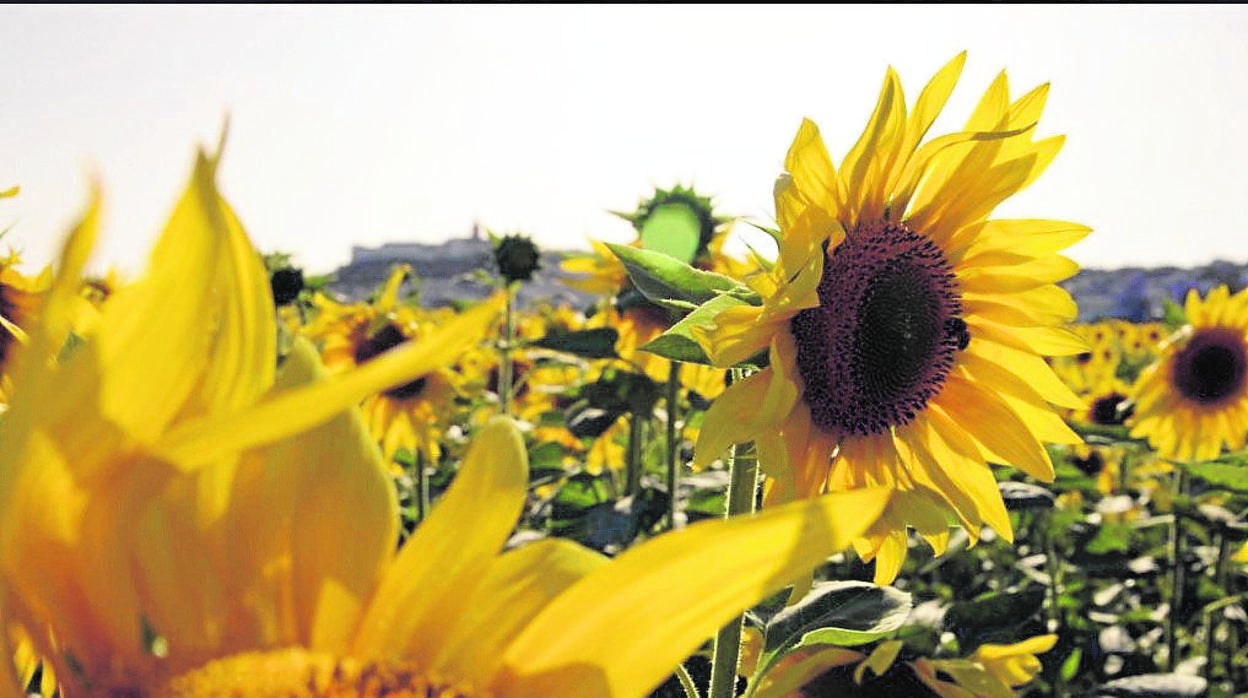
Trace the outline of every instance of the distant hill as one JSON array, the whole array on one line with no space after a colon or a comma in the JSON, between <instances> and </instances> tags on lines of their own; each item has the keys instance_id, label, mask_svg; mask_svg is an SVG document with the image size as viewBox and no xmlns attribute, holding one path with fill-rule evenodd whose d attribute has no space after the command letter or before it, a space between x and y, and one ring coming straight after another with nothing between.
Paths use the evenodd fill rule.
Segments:
<instances>
[{"instance_id":1,"label":"distant hill","mask_svg":"<svg viewBox=\"0 0 1248 698\"><path fill-rule=\"evenodd\" d=\"M351 261L336 271L328 288L346 300L357 301L367 298L387 277L392 266L403 262L412 265L416 279L408 282L405 292L416 291L420 303L427 307L446 306L457 300L474 300L486 297L495 287L491 243L474 230L474 236L435 244L411 243L388 243L378 247L353 247ZM1154 268L1085 269L1062 284L1078 302L1080 323L1109 318L1121 318L1138 322L1162 318L1165 299L1180 301L1190 287L1203 292L1224 283L1234 292L1248 286L1248 264L1220 261L1193 268L1164 267ZM521 307L542 301L585 309L596 299L568 286L562 281L569 276L558 267L566 252L543 251L541 267L530 282L522 284L517 298Z\"/></svg>"},{"instance_id":2,"label":"distant hill","mask_svg":"<svg viewBox=\"0 0 1248 698\"><path fill-rule=\"evenodd\" d=\"M388 243L374 248L353 246L351 261L333 273L333 280L327 285L330 290L346 300L359 301L368 298L387 277L395 264L410 264L415 276L404 284L401 295L415 292L421 305L428 307L447 306L458 300L481 300L496 289L497 278L491 242L476 234L469 238L457 239L438 244L408 243ZM569 276L559 268L565 252L543 251L539 268L532 280L521 284L517 297L518 305L525 307L541 301L581 308L590 306L595 299L564 284L563 279Z\"/></svg>"}]
</instances>

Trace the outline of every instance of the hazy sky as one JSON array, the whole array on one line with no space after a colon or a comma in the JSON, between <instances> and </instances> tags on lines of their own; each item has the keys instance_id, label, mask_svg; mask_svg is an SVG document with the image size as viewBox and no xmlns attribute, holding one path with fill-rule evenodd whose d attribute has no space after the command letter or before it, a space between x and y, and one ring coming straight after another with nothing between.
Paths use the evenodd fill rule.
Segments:
<instances>
[{"instance_id":1,"label":"hazy sky","mask_svg":"<svg viewBox=\"0 0 1248 698\"><path fill-rule=\"evenodd\" d=\"M802 7L413 5L400 7L366 6L0 7L0 190L20 183L20 197L0 202L0 226L14 225L6 240L35 264L45 263L85 200L88 171L99 171L107 197L105 237L96 260L137 269L185 183L196 143L214 143L226 112L232 125L220 178L223 189L261 251L288 251L311 272L329 271L348 260L351 246L466 236L474 220L499 233L525 232L547 247L584 247L586 236L624 242L632 229L605 211L631 208L656 185L690 184L715 198L722 213L772 218L771 186L802 116L816 120L837 162L864 128L888 64L897 68L910 101L934 72L962 49L970 52L960 83L932 134L958 130L997 71L1007 69L1014 95L1047 81L1053 84L1038 135L1067 134L1066 147L1043 177L995 214L1084 221L1097 231L1069 253L1084 266L1196 264L1219 258L1248 262L1248 221L1227 206L1244 200L1248 184L1248 6L938 6Z\"/></svg>"}]
</instances>

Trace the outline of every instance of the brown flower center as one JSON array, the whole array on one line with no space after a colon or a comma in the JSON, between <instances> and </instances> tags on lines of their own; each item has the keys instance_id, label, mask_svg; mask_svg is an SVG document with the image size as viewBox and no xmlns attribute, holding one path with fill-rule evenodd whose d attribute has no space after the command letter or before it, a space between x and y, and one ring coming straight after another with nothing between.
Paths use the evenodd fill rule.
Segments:
<instances>
[{"instance_id":1,"label":"brown flower center","mask_svg":"<svg viewBox=\"0 0 1248 698\"><path fill-rule=\"evenodd\" d=\"M357 365L363 364L380 354L408 341L408 337L393 323L389 323L369 335L365 335L358 337L355 344L354 359ZM394 387L384 391L385 395L401 400L418 397L426 386L426 378L421 377L414 380Z\"/></svg>"},{"instance_id":2,"label":"brown flower center","mask_svg":"<svg viewBox=\"0 0 1248 698\"><path fill-rule=\"evenodd\" d=\"M858 435L877 434L910 422L939 390L953 365L955 352L966 347L970 338L965 322L960 318L961 306L951 265L936 243L900 224L872 223L860 225L827 255L817 292L821 305L798 312L790 323L797 347L797 366L805 384L804 398L810 407L814 423L825 430Z\"/></svg>"},{"instance_id":3,"label":"brown flower center","mask_svg":"<svg viewBox=\"0 0 1248 698\"><path fill-rule=\"evenodd\" d=\"M1228 328L1217 327L1197 330L1184 347L1175 354L1174 361L1173 381L1177 390L1186 398L1203 405L1214 405L1241 395L1245 385L1245 377L1248 372L1248 354L1242 332Z\"/></svg>"},{"instance_id":4,"label":"brown flower center","mask_svg":"<svg viewBox=\"0 0 1248 698\"><path fill-rule=\"evenodd\" d=\"M446 681L404 663L355 661L294 648L273 651L247 653L216 660L176 677L155 694L164 698L259 696L288 696L292 698L369 698L385 696L392 698L468 698L486 695L465 685Z\"/></svg>"}]
</instances>

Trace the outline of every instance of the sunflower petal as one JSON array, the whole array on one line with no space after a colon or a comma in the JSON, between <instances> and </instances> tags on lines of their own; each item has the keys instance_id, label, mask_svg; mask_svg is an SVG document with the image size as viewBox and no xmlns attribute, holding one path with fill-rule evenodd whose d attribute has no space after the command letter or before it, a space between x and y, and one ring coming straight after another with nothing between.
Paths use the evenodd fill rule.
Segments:
<instances>
[{"instance_id":1,"label":"sunflower petal","mask_svg":"<svg viewBox=\"0 0 1248 698\"><path fill-rule=\"evenodd\" d=\"M485 326L496 317L499 303L491 301L451 319L435 333L421 342L403 345L381 355L349 372L309 385L277 394L245 409L228 414L190 421L167 434L153 448L164 460L183 469L193 469L227 453L263 445L309 429L324 422L368 396L412 379L449 363L465 348L483 335Z\"/></svg>"},{"instance_id":2,"label":"sunflower petal","mask_svg":"<svg viewBox=\"0 0 1248 698\"><path fill-rule=\"evenodd\" d=\"M516 524L527 493L528 478L527 455L521 435L511 420L497 416L475 434L464 462L450 489L414 532L387 571L372 600L357 633L351 655L369 658L400 656L425 665L437 655L439 637L428 629L452 626L468 609L467 604Z\"/></svg>"},{"instance_id":3,"label":"sunflower petal","mask_svg":"<svg viewBox=\"0 0 1248 698\"><path fill-rule=\"evenodd\" d=\"M700 522L680 531L653 538L586 576L547 606L504 652L502 672L494 686L498 694L569 696L645 695L729 619L822 562L830 552L844 548L880 514L888 498L886 490L860 490L789 504L749 517Z\"/></svg>"}]
</instances>

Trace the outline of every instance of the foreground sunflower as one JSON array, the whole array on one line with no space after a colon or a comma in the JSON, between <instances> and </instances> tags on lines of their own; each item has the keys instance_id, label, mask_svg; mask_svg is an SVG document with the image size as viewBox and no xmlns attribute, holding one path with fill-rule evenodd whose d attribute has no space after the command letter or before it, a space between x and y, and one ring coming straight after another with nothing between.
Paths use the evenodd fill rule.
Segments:
<instances>
[{"instance_id":1,"label":"foreground sunflower","mask_svg":"<svg viewBox=\"0 0 1248 698\"><path fill-rule=\"evenodd\" d=\"M1226 285L1212 289L1203 301L1195 289L1189 291L1185 301L1186 326L1160 347L1158 359L1141 373L1133 388L1135 407L1131 436L1146 438L1162 457L1186 461L1211 459L1218 456L1224 446L1233 449L1243 448L1248 430L1248 288L1231 296Z\"/></svg>"},{"instance_id":2,"label":"foreground sunflower","mask_svg":"<svg viewBox=\"0 0 1248 698\"><path fill-rule=\"evenodd\" d=\"M348 372L326 376L310 343L298 340L277 372L273 305L261 260L215 187L216 158L200 154L193 178L152 255L148 274L104 301L98 320L76 327L73 306L97 225L95 205L69 238L41 314L15 358L13 401L0 432L0 644L13 657L12 639L25 633L56 675L62 695L213 695L642 696L723 623L821 562L829 549L845 546L886 503L883 490L832 495L749 519L713 522L654 539L611 562L568 541L548 540L500 554L525 502L528 480L524 443L512 422L499 418L480 428L453 484L399 552L396 495L380 453L355 408L361 397L420 375L471 340L499 309L488 304L450 320L425 343L403 345ZM11 663L0 661L0 695L21 695L22 684Z\"/></svg>"},{"instance_id":3,"label":"foreground sunflower","mask_svg":"<svg viewBox=\"0 0 1248 698\"><path fill-rule=\"evenodd\" d=\"M909 114L896 73L889 69L875 110L861 138L835 170L814 123L804 121L786 158L786 172L776 185L779 257L770 274L749 281L764 300L761 306L741 304L717 314L710 326L694 329L715 366L732 366L767 351L770 365L725 391L708 412L694 456L700 466L717 458L730 444L755 440L768 483L767 500L774 502L873 485L886 485L895 493L885 515L855 547L866 560L875 559L877 582L894 580L906 552L906 525L915 527L940 553L946 543L949 517L963 525L974 541L985 522L1011 540L1010 523L987 462L1013 465L1042 480L1052 480L1053 468L1042 442L1078 443L1078 437L1054 414L1051 405L1080 406L1042 357L1085 351L1082 341L1059 325L1075 317L1075 303L1055 282L1075 274L1076 264L1055 253L1088 234L1088 227L1048 220L986 220L993 207L1037 178L1062 146L1062 136L1033 142L1030 134L1045 102L1047 85L1011 102L1004 72L990 85L963 131L922 142L958 78L965 56L960 54L930 81Z\"/></svg>"},{"instance_id":4,"label":"foreground sunflower","mask_svg":"<svg viewBox=\"0 0 1248 698\"><path fill-rule=\"evenodd\" d=\"M81 276L97 229L98 199L71 235L24 345L16 346L9 371L15 391L0 429L0 550L4 616L21 624L39 652L55 666L57 678L76 693L130 681L136 669L155 661L149 637L153 630L177 645L183 656L204 656L233 641L220 618L249 618L256 627L272 626L255 597L228 594L210 571L225 575L260 551L255 529L233 529L226 514L245 468L262 469L280 457L296 459L290 436L323 424L364 397L437 365L498 310L487 305L448 325L441 344L398 349L360 369L313 385L275 384L276 351L272 301L262 263L215 186L216 159L200 154L191 180L152 255L147 276L112 293L95 313L82 313ZM359 588L358 575L334 576L341 589ZM195 602L183 596L189 588L203 592ZM301 460L310 465L319 456L305 452ZM306 530L330 536L312 521ZM327 492L343 493L322 481ZM252 505L276 506L270 499Z\"/></svg>"}]
</instances>

